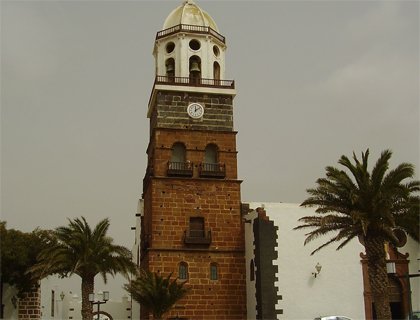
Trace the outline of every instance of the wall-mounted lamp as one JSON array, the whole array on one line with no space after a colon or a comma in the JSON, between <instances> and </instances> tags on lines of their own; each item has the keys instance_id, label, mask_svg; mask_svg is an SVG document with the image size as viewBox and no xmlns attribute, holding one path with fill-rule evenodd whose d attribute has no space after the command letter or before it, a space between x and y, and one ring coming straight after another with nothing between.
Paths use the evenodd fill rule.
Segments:
<instances>
[{"instance_id":1,"label":"wall-mounted lamp","mask_svg":"<svg viewBox=\"0 0 420 320\"><path fill-rule=\"evenodd\" d=\"M65 296L64 292L62 291L60 294L61 301L63 301Z\"/></svg>"},{"instance_id":2,"label":"wall-mounted lamp","mask_svg":"<svg viewBox=\"0 0 420 320\"><path fill-rule=\"evenodd\" d=\"M320 274L322 267L319 262L318 262L315 267L316 272L312 272L313 277L315 278Z\"/></svg>"}]
</instances>

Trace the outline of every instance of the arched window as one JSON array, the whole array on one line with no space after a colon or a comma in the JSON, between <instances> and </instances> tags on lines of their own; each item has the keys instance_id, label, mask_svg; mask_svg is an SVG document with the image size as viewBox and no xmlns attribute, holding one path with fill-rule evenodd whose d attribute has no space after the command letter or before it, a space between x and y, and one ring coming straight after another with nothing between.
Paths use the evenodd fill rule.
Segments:
<instances>
[{"instance_id":1,"label":"arched window","mask_svg":"<svg viewBox=\"0 0 420 320\"><path fill-rule=\"evenodd\" d=\"M219 154L219 150L216 144L208 144L205 149L204 161L200 165L199 173L200 177L217 178L224 178L226 175L226 168L224 163L220 163Z\"/></svg>"},{"instance_id":2,"label":"arched window","mask_svg":"<svg viewBox=\"0 0 420 320\"><path fill-rule=\"evenodd\" d=\"M218 149L216 145L214 144L208 144L205 149L205 153L204 162L210 164L214 164L218 163L217 154L218 153Z\"/></svg>"},{"instance_id":3,"label":"arched window","mask_svg":"<svg viewBox=\"0 0 420 320\"><path fill-rule=\"evenodd\" d=\"M221 80L220 79L220 66L218 62L214 62L213 67L213 76L214 80ZM217 81L215 81L216 83L214 84L218 84Z\"/></svg>"},{"instance_id":4,"label":"arched window","mask_svg":"<svg viewBox=\"0 0 420 320\"><path fill-rule=\"evenodd\" d=\"M181 262L179 263L179 267L178 278L181 280L187 280L188 278L188 266L186 262Z\"/></svg>"},{"instance_id":5,"label":"arched window","mask_svg":"<svg viewBox=\"0 0 420 320\"><path fill-rule=\"evenodd\" d=\"M184 144L180 142L176 142L172 147L172 151L171 158L168 162L168 170L167 172L168 176L182 176L191 177L193 174L193 165L190 161L186 160L186 148Z\"/></svg>"},{"instance_id":6,"label":"arched window","mask_svg":"<svg viewBox=\"0 0 420 320\"><path fill-rule=\"evenodd\" d=\"M218 280L218 267L217 263L211 263L210 266L210 280Z\"/></svg>"},{"instance_id":7,"label":"arched window","mask_svg":"<svg viewBox=\"0 0 420 320\"><path fill-rule=\"evenodd\" d=\"M166 69L166 76L169 77L169 80L174 80L170 78L173 78L175 75L175 60L172 58L168 58L165 63Z\"/></svg>"},{"instance_id":8,"label":"arched window","mask_svg":"<svg viewBox=\"0 0 420 320\"><path fill-rule=\"evenodd\" d=\"M178 142L173 145L172 149L171 162L185 162L186 160L186 148L184 144L179 142Z\"/></svg>"}]
</instances>

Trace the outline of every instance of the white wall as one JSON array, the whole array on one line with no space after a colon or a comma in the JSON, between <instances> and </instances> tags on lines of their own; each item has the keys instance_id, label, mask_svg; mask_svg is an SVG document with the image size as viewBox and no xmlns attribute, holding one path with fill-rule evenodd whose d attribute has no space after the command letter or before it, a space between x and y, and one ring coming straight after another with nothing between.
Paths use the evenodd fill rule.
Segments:
<instances>
[{"instance_id":1,"label":"white wall","mask_svg":"<svg viewBox=\"0 0 420 320\"><path fill-rule=\"evenodd\" d=\"M253 242L254 238L252 226L252 223L248 223L251 221L257 216L256 212L252 212L246 216L247 223L245 223L245 249L246 271L246 275L247 283L246 281L247 303L247 319L256 319L256 295L255 281L250 282L250 263L251 259L254 259L254 252L255 246Z\"/></svg>"},{"instance_id":2,"label":"white wall","mask_svg":"<svg viewBox=\"0 0 420 320\"><path fill-rule=\"evenodd\" d=\"M41 281L41 304L42 320L53 319L78 319L82 319L81 312L81 297L63 287L59 287L55 279L53 278L46 278ZM111 299L106 303L100 305L100 310L108 313L112 316L114 320L127 319L131 319L131 302L126 295L119 299L112 296L112 291L111 294ZM51 315L51 302L52 304L51 293L53 289L55 293L54 305L55 304L54 316ZM64 296L62 300L60 296L61 292L63 292ZM94 313L97 309L97 305L93 307ZM96 298L101 300L101 295Z\"/></svg>"},{"instance_id":3,"label":"white wall","mask_svg":"<svg viewBox=\"0 0 420 320\"><path fill-rule=\"evenodd\" d=\"M298 219L303 216L314 214L314 209L302 208L297 204L271 203L250 203L250 208L255 209L263 205L270 219L278 228L278 259L277 263L279 270L278 277L279 281L275 284L278 288L278 294L283 296L283 300L279 301L277 309L283 309L283 314L278 315L278 319L313 319L317 316L330 314L347 316L356 319L364 319L364 309L362 271L360 260L360 253L363 249L356 239L344 248L336 252L337 245L333 245L324 249L312 256L309 254L322 243L318 241L304 246L305 232L293 230L298 224ZM249 265L250 261L248 247L252 245L252 240L247 232L246 244L247 264L247 278L249 283ZM319 262L322 266L321 272L315 279L312 274L315 270L315 265ZM246 224L246 229L252 228L251 224ZM252 303L252 297L248 297L248 303ZM248 318L256 319L251 313Z\"/></svg>"},{"instance_id":4,"label":"white wall","mask_svg":"<svg viewBox=\"0 0 420 320\"><path fill-rule=\"evenodd\" d=\"M17 319L18 317L18 311L17 306L13 305L12 300L13 297L17 295L17 290L13 287L7 284L3 284L3 294L4 314L4 319Z\"/></svg>"},{"instance_id":5,"label":"white wall","mask_svg":"<svg viewBox=\"0 0 420 320\"><path fill-rule=\"evenodd\" d=\"M410 260L409 267L409 274L420 274L420 244L412 240L413 239L408 238L407 244L399 250L403 254L408 252L410 254L408 258ZM420 277L414 277L410 279L410 283L412 292L412 311L420 311Z\"/></svg>"}]
</instances>

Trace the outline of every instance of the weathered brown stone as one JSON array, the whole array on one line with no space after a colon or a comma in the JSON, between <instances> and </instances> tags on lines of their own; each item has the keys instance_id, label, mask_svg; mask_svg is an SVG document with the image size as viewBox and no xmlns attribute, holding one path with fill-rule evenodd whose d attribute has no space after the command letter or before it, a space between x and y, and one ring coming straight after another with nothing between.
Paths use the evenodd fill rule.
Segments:
<instances>
[{"instance_id":1,"label":"weathered brown stone","mask_svg":"<svg viewBox=\"0 0 420 320\"><path fill-rule=\"evenodd\" d=\"M23 297L19 299L18 308L18 319L40 319L40 313L41 315L40 308L41 301L40 292L40 287L41 286L37 285L32 288L32 290L27 292L23 294Z\"/></svg>"}]
</instances>

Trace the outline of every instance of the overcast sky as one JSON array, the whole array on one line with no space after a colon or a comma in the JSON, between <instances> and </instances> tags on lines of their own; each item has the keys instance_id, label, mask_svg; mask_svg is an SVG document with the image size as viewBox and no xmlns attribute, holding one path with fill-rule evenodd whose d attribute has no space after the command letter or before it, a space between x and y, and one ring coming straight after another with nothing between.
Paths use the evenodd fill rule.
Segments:
<instances>
[{"instance_id":1,"label":"overcast sky","mask_svg":"<svg viewBox=\"0 0 420 320\"><path fill-rule=\"evenodd\" d=\"M154 79L154 60L152 53L156 32L160 30L166 17L181 1L155 1L1 1L1 220L7 220L8 227L29 231L37 227L52 228L66 224L66 218L85 216L92 225L105 217L111 218L110 234L116 242L131 248L135 235L130 229L134 224L137 201L142 192L142 180L146 166L146 150L149 138L147 105ZM302 202L318 177L323 176L325 165L335 165L342 154L350 155L370 148L373 163L383 149L389 148L394 152L392 163L411 162L419 168L419 1L203 1L195 1L214 18L228 45L226 68L227 78L236 80L237 96L234 102L234 119L237 136L239 178L245 180L242 184L242 200L260 202Z\"/></svg>"}]
</instances>

